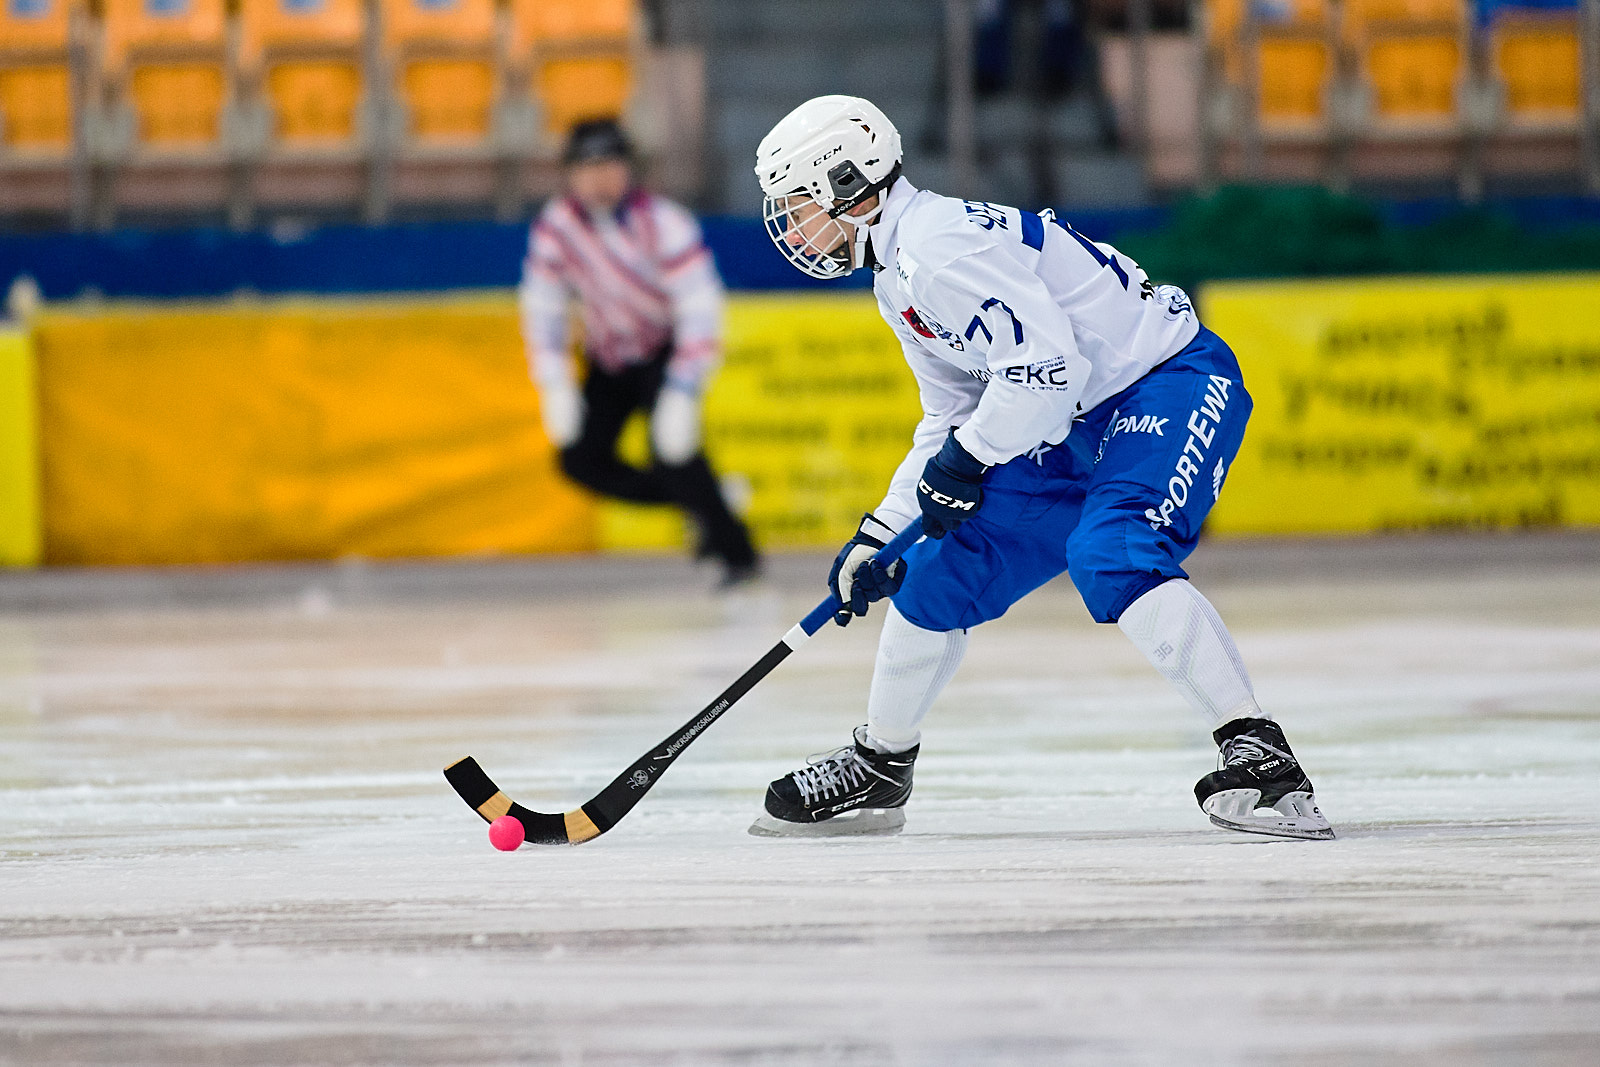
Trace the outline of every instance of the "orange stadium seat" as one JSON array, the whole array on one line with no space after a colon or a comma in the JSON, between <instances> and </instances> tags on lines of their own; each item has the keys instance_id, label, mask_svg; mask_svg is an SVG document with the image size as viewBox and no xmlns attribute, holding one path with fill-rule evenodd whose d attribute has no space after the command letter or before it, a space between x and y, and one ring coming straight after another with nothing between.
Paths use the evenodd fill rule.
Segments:
<instances>
[{"instance_id":1,"label":"orange stadium seat","mask_svg":"<svg viewBox=\"0 0 1600 1067\"><path fill-rule=\"evenodd\" d=\"M1380 123L1400 125L1451 123L1459 114L1460 90L1467 73L1469 50L1467 12L1464 0L1344 0L1343 37L1356 56L1356 66L1372 96L1372 114Z\"/></svg>"},{"instance_id":2,"label":"orange stadium seat","mask_svg":"<svg viewBox=\"0 0 1600 1067\"><path fill-rule=\"evenodd\" d=\"M346 144L356 139L363 84L362 54L367 18L362 0L240 0L239 64L242 76L261 92L272 119L272 137L282 145L298 147Z\"/></svg>"},{"instance_id":3,"label":"orange stadium seat","mask_svg":"<svg viewBox=\"0 0 1600 1067\"><path fill-rule=\"evenodd\" d=\"M510 0L509 59L517 69L530 71L530 87L542 110L546 132L559 136L577 122L590 118L619 115L626 110L634 83L634 41L638 23L635 0Z\"/></svg>"},{"instance_id":4,"label":"orange stadium seat","mask_svg":"<svg viewBox=\"0 0 1600 1067\"><path fill-rule=\"evenodd\" d=\"M514 51L525 52L531 47L579 47L586 45L605 47L626 46L633 36L636 19L635 0L511 0L511 43Z\"/></svg>"},{"instance_id":5,"label":"orange stadium seat","mask_svg":"<svg viewBox=\"0 0 1600 1067\"><path fill-rule=\"evenodd\" d=\"M626 109L632 88L632 64L628 56L596 56L548 59L539 64L536 86L547 130L559 134L586 119L621 115Z\"/></svg>"},{"instance_id":6,"label":"orange stadium seat","mask_svg":"<svg viewBox=\"0 0 1600 1067\"><path fill-rule=\"evenodd\" d=\"M1286 0L1274 5L1258 7L1255 24L1256 92L1259 118L1267 128L1318 126L1326 120L1328 91L1337 68L1335 51L1329 32L1332 22L1330 0ZM1230 85L1243 86L1248 76L1247 51L1249 47L1243 0L1208 0L1209 36L1213 46L1220 54L1223 76Z\"/></svg>"},{"instance_id":7,"label":"orange stadium seat","mask_svg":"<svg viewBox=\"0 0 1600 1067\"><path fill-rule=\"evenodd\" d=\"M70 53L75 5L67 0L6 0L0 7L0 145L7 151L41 155L66 156L73 143L74 106L70 68Z\"/></svg>"},{"instance_id":8,"label":"orange stadium seat","mask_svg":"<svg viewBox=\"0 0 1600 1067\"><path fill-rule=\"evenodd\" d=\"M1465 62L1464 45L1459 35L1447 33L1418 33L1379 37L1368 44L1364 54L1364 71L1373 92L1375 113L1385 120L1448 119L1456 113L1459 84L1463 75Z\"/></svg>"},{"instance_id":9,"label":"orange stadium seat","mask_svg":"<svg viewBox=\"0 0 1600 1067\"><path fill-rule=\"evenodd\" d=\"M140 143L161 148L191 148L221 145L223 112L228 94L224 0L103 0L104 23L101 71L134 113Z\"/></svg>"},{"instance_id":10,"label":"orange stadium seat","mask_svg":"<svg viewBox=\"0 0 1600 1067\"><path fill-rule=\"evenodd\" d=\"M1525 122L1571 124L1579 119L1581 112L1581 45L1577 13L1503 13L1496 19L1491 31L1490 55L1493 73L1505 90L1506 108L1512 119Z\"/></svg>"},{"instance_id":11,"label":"orange stadium seat","mask_svg":"<svg viewBox=\"0 0 1600 1067\"><path fill-rule=\"evenodd\" d=\"M497 61L497 18L494 0L379 0L384 50L394 72L396 90L405 106L407 135L418 142L438 144L465 144L485 141L490 133L499 80Z\"/></svg>"}]
</instances>

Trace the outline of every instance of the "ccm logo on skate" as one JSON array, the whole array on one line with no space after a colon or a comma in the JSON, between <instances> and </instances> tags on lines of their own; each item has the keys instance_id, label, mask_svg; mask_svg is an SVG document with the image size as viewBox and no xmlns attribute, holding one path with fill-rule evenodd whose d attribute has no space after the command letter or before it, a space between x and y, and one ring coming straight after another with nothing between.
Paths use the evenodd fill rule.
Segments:
<instances>
[{"instance_id":1,"label":"ccm logo on skate","mask_svg":"<svg viewBox=\"0 0 1600 1067\"><path fill-rule=\"evenodd\" d=\"M976 506L976 501L968 500L961 500L938 491L929 486L927 482L919 479L919 490L927 495L936 503L942 506L949 507L959 510L971 510Z\"/></svg>"},{"instance_id":2,"label":"ccm logo on skate","mask_svg":"<svg viewBox=\"0 0 1600 1067\"><path fill-rule=\"evenodd\" d=\"M1210 449L1215 437L1216 427L1228 405L1230 379L1211 374L1201 406L1192 411L1186 424L1190 434L1175 466L1175 470L1168 483L1166 496L1159 507L1146 509L1144 515L1153 530L1173 526L1172 514L1185 506L1196 475L1200 474L1206 461L1206 450ZM1225 467L1219 460L1211 474L1213 499L1219 498Z\"/></svg>"}]
</instances>

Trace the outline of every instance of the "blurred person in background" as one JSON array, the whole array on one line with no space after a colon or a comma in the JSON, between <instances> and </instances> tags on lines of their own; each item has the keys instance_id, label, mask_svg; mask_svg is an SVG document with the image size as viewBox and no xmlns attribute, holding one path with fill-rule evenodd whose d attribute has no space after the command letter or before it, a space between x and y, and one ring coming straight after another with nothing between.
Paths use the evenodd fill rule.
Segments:
<instances>
[{"instance_id":1,"label":"blurred person in background","mask_svg":"<svg viewBox=\"0 0 1600 1067\"><path fill-rule=\"evenodd\" d=\"M745 525L730 511L702 449L702 402L719 357L723 290L715 265L690 211L635 184L631 143L617 121L602 119L581 123L571 131L564 154L565 193L549 201L532 226L519 295L522 323L532 374L540 389L543 425L569 478L603 495L640 504L676 504L691 518L699 534L695 557L720 560L724 588L755 578L760 565ZM645 469L625 463L617 453L618 438L635 410L649 413L651 462ZM585 374L580 385L570 352L572 304L581 314Z\"/></svg>"}]
</instances>

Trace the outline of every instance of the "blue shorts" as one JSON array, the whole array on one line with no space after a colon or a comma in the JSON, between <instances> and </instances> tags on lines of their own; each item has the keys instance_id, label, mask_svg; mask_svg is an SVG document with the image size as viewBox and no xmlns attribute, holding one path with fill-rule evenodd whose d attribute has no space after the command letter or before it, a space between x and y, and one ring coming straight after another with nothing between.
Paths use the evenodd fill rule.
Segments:
<instances>
[{"instance_id":1,"label":"blue shorts","mask_svg":"<svg viewBox=\"0 0 1600 1067\"><path fill-rule=\"evenodd\" d=\"M1191 553L1240 445L1252 406L1235 355L1219 337L1204 327L1188 346L1135 383L1085 414L1063 443L1038 449L989 470L984 479L984 499L975 516L943 539L924 539L907 551L908 575L892 601L915 626L938 631L968 628L1002 615L1016 601L1066 570L1096 622L1114 622L1134 599L1168 580L1187 576L1180 565Z\"/></svg>"}]
</instances>

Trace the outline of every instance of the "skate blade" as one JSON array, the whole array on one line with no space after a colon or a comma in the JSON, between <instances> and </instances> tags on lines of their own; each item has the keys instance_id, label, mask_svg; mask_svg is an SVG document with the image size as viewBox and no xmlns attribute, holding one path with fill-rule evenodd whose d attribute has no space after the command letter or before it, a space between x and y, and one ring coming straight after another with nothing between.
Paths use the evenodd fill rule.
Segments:
<instances>
[{"instance_id":1,"label":"skate blade","mask_svg":"<svg viewBox=\"0 0 1600 1067\"><path fill-rule=\"evenodd\" d=\"M1333 828L1317 807L1313 793L1299 791L1286 794L1272 807L1259 809L1274 813L1270 815L1257 814L1261 793L1256 789L1235 789L1222 791L1208 798L1201 806L1213 824L1222 828L1261 835L1304 840L1329 840L1335 837Z\"/></svg>"},{"instance_id":2,"label":"skate blade","mask_svg":"<svg viewBox=\"0 0 1600 1067\"><path fill-rule=\"evenodd\" d=\"M859 835L892 835L900 833L905 821L904 808L897 807L884 809L861 809L820 822L810 823L791 822L777 819L765 813L756 819L748 829L749 835L761 837L833 837Z\"/></svg>"}]
</instances>

